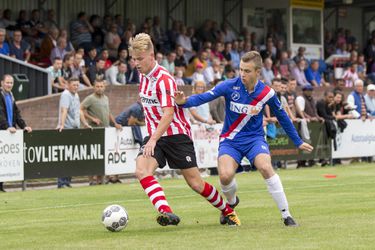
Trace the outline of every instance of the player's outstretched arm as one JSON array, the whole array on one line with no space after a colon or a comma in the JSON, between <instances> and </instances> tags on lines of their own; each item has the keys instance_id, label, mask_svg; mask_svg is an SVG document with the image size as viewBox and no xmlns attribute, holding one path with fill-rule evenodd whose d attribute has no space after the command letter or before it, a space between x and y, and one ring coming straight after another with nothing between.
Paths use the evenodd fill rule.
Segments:
<instances>
[{"instance_id":1,"label":"player's outstretched arm","mask_svg":"<svg viewBox=\"0 0 375 250\"><path fill-rule=\"evenodd\" d=\"M305 143L302 143L299 147L300 150L306 151L308 152L312 152L314 148L310 144L303 142Z\"/></svg>"},{"instance_id":2,"label":"player's outstretched arm","mask_svg":"<svg viewBox=\"0 0 375 250\"><path fill-rule=\"evenodd\" d=\"M182 103L184 99L185 101L184 105L183 103L183 108L187 108L199 106L203 104L211 101L225 94L225 89L226 85L222 84L226 82L222 82L210 90L201 94L197 94L190 96L187 98L183 96L177 96L177 93L182 91L176 91L175 96L175 99L176 103L180 105L177 101L176 98L179 98ZM180 95L182 95L181 92Z\"/></svg>"},{"instance_id":3,"label":"player's outstretched arm","mask_svg":"<svg viewBox=\"0 0 375 250\"><path fill-rule=\"evenodd\" d=\"M180 105L184 105L186 103L187 99L187 98L184 93L183 91L176 91L175 94L174 98L176 103L176 104Z\"/></svg>"}]
</instances>

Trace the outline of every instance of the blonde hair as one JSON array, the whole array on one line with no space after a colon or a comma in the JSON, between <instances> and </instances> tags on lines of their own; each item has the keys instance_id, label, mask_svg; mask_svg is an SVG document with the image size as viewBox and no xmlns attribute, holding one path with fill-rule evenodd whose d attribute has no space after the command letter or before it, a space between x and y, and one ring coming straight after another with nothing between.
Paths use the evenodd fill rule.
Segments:
<instances>
[{"instance_id":1,"label":"blonde hair","mask_svg":"<svg viewBox=\"0 0 375 250\"><path fill-rule=\"evenodd\" d=\"M138 33L134 38L130 38L129 43L129 47L128 49L130 54L132 54L132 52L142 52L149 51L153 52L154 48L152 43L151 38L148 34L144 33Z\"/></svg>"},{"instance_id":2,"label":"blonde hair","mask_svg":"<svg viewBox=\"0 0 375 250\"><path fill-rule=\"evenodd\" d=\"M255 69L261 69L262 67L262 59L260 55L257 51L250 51L246 53L241 57L241 61L246 62L244 63L252 62L254 63Z\"/></svg>"},{"instance_id":3,"label":"blonde hair","mask_svg":"<svg viewBox=\"0 0 375 250\"><path fill-rule=\"evenodd\" d=\"M197 85L202 84L206 89L206 83L203 81L193 81L193 85L192 94L196 94L197 93L196 90Z\"/></svg>"}]
</instances>

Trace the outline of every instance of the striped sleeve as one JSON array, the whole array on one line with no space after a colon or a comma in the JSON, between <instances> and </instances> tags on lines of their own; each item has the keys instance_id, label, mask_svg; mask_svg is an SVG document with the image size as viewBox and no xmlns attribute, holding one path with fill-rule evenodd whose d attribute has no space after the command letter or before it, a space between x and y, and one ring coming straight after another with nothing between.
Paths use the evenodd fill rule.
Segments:
<instances>
[{"instance_id":1,"label":"striped sleeve","mask_svg":"<svg viewBox=\"0 0 375 250\"><path fill-rule=\"evenodd\" d=\"M174 80L170 77L165 76L160 78L156 85L156 93L161 107L174 107L175 105L174 97L176 88L176 84Z\"/></svg>"}]
</instances>

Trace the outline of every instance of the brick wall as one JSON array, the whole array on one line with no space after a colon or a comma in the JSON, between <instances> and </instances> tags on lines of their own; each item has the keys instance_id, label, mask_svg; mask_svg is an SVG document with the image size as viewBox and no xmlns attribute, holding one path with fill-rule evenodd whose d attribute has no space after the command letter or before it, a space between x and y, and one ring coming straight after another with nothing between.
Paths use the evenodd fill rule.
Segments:
<instances>
[{"instance_id":1,"label":"brick wall","mask_svg":"<svg viewBox=\"0 0 375 250\"><path fill-rule=\"evenodd\" d=\"M21 111L21 114L26 123L35 130L40 129L55 129L58 121L58 110L60 95L62 94L54 94L52 95L25 100L17 102L17 104ZM109 98L111 112L116 117L124 108L129 106L137 100L138 94L138 85L113 86L111 85L106 88L106 94ZM94 91L91 89L86 89L78 92L81 102L87 96L91 94ZM191 86L184 86L178 88L184 91L187 95L191 95Z\"/></svg>"}]
</instances>

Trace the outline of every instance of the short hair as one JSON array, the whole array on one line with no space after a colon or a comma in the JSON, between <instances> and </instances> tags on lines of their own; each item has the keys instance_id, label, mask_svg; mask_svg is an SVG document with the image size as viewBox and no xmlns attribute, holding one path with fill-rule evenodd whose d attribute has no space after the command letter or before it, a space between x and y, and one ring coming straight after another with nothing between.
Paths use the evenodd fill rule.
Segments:
<instances>
[{"instance_id":1,"label":"short hair","mask_svg":"<svg viewBox=\"0 0 375 250\"><path fill-rule=\"evenodd\" d=\"M72 77L68 79L68 83L73 83L71 82L78 81L79 83L79 78L75 77Z\"/></svg>"},{"instance_id":2,"label":"short hair","mask_svg":"<svg viewBox=\"0 0 375 250\"><path fill-rule=\"evenodd\" d=\"M354 81L354 86L360 86L358 85L364 86L364 84L363 80L359 79L358 79Z\"/></svg>"},{"instance_id":3,"label":"short hair","mask_svg":"<svg viewBox=\"0 0 375 250\"><path fill-rule=\"evenodd\" d=\"M58 60L63 60L59 57L55 57L53 60L53 64L54 63Z\"/></svg>"},{"instance_id":4,"label":"short hair","mask_svg":"<svg viewBox=\"0 0 375 250\"><path fill-rule=\"evenodd\" d=\"M93 85L95 86L97 83L103 83L106 81L102 78L96 78L94 81Z\"/></svg>"},{"instance_id":5,"label":"short hair","mask_svg":"<svg viewBox=\"0 0 375 250\"><path fill-rule=\"evenodd\" d=\"M274 82L278 82L282 83L282 80L279 78L275 78L271 80L271 84L274 84Z\"/></svg>"},{"instance_id":6,"label":"short hair","mask_svg":"<svg viewBox=\"0 0 375 250\"><path fill-rule=\"evenodd\" d=\"M65 62L69 60L71 60L69 59L73 57L73 55L69 53L65 55L64 54L63 62Z\"/></svg>"},{"instance_id":7,"label":"short hair","mask_svg":"<svg viewBox=\"0 0 375 250\"><path fill-rule=\"evenodd\" d=\"M148 34L144 33L138 33L134 38L130 38L129 44L129 48L128 48L130 53L137 52L154 51L154 47L152 43L151 37Z\"/></svg>"},{"instance_id":8,"label":"short hair","mask_svg":"<svg viewBox=\"0 0 375 250\"><path fill-rule=\"evenodd\" d=\"M2 80L2 81L6 81L4 80L8 77L13 79L13 76L9 74L4 74Z\"/></svg>"},{"instance_id":9,"label":"short hair","mask_svg":"<svg viewBox=\"0 0 375 250\"><path fill-rule=\"evenodd\" d=\"M252 62L254 63L255 69L261 69L262 67L262 59L260 55L257 51L250 51L246 53L241 57L241 61L246 62L244 63Z\"/></svg>"}]
</instances>

